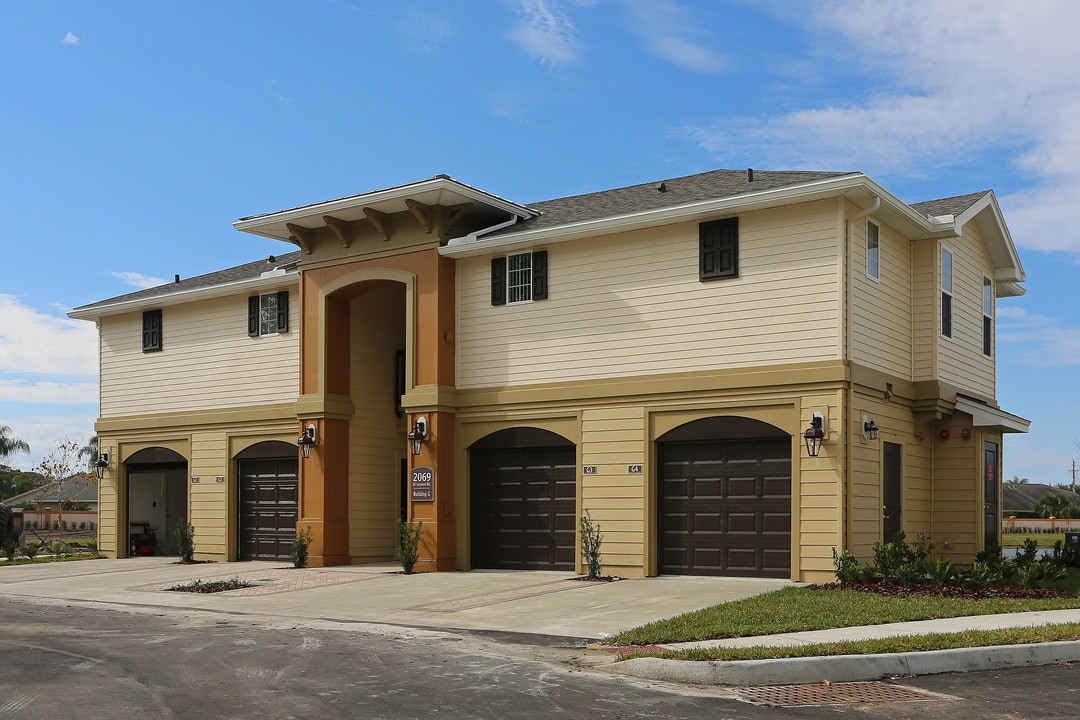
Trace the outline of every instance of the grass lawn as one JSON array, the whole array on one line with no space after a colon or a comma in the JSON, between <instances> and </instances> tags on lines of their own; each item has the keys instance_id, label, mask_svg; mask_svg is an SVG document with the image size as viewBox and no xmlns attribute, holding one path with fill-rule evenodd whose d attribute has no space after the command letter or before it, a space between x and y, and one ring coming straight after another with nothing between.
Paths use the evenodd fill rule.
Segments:
<instances>
[{"instance_id":1,"label":"grass lawn","mask_svg":"<svg viewBox=\"0 0 1080 720\"><path fill-rule=\"evenodd\" d=\"M763 635L964 616L1073 608L1080 608L1080 597L1062 598L993 598L973 599L914 596L898 598L858 590L836 589L815 590L798 587L790 587L745 599L722 604L647 624L615 635L610 642L616 645L644 645ZM1074 587L1080 582L1080 570L1070 569L1067 586Z\"/></svg>"},{"instance_id":2,"label":"grass lawn","mask_svg":"<svg viewBox=\"0 0 1080 720\"><path fill-rule=\"evenodd\" d=\"M1040 548L1051 548L1058 541L1065 542L1065 536L1063 531L1056 533L1039 533L1035 534L1019 533L1003 533L1001 537L1001 546L1005 548L1021 547L1027 539L1034 539L1038 544Z\"/></svg>"}]
</instances>

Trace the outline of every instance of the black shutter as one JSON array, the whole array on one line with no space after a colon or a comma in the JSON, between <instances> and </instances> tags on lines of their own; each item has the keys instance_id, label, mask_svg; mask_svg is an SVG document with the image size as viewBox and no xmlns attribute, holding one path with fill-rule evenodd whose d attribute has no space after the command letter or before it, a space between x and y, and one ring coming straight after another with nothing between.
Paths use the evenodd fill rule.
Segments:
<instances>
[{"instance_id":1,"label":"black shutter","mask_svg":"<svg viewBox=\"0 0 1080 720\"><path fill-rule=\"evenodd\" d=\"M726 219L702 223L699 228L699 280L729 277L738 277L738 218L728 218Z\"/></svg>"},{"instance_id":2,"label":"black shutter","mask_svg":"<svg viewBox=\"0 0 1080 720\"><path fill-rule=\"evenodd\" d=\"M548 295L547 251L537 251L532 253L532 300L538 300L547 299Z\"/></svg>"},{"instance_id":3,"label":"black shutter","mask_svg":"<svg viewBox=\"0 0 1080 720\"><path fill-rule=\"evenodd\" d=\"M506 304L506 257L498 257L491 260L491 305L497 306Z\"/></svg>"},{"instance_id":4,"label":"black shutter","mask_svg":"<svg viewBox=\"0 0 1080 720\"><path fill-rule=\"evenodd\" d=\"M277 292L277 332L282 333L288 331L289 306L289 292L286 290Z\"/></svg>"},{"instance_id":5,"label":"black shutter","mask_svg":"<svg viewBox=\"0 0 1080 720\"><path fill-rule=\"evenodd\" d=\"M159 308L158 310L144 311L142 318L142 346L143 352L160 351L162 348L162 312Z\"/></svg>"},{"instance_id":6,"label":"black shutter","mask_svg":"<svg viewBox=\"0 0 1080 720\"><path fill-rule=\"evenodd\" d=\"M260 297L257 295L248 297L248 336L256 337L260 335Z\"/></svg>"}]
</instances>

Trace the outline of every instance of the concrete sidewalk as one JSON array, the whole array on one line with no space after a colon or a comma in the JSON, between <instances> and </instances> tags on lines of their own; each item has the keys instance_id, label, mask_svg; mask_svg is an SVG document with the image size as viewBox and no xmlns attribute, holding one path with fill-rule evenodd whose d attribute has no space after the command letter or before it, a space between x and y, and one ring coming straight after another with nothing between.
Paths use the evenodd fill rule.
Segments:
<instances>
[{"instance_id":1,"label":"concrete sidewalk","mask_svg":"<svg viewBox=\"0 0 1080 720\"><path fill-rule=\"evenodd\" d=\"M280 619L369 623L436 630L488 633L514 643L577 648L647 622L793 585L790 581L699 577L655 577L591 583L571 573L522 571L475 571L403 575L395 563L298 570L281 563L245 562L180 565L172 558L134 558L0 567L0 595L113 605L220 612ZM607 670L659 680L708 684L764 685L877 679L883 676L973 670L1034 664L1080 661L1080 643L1051 644L870 656L727 662L689 662L649 658L613 663L614 655L605 649L591 649L594 664ZM669 648L779 646L943 632L1080 622L1080 609L948 619L678 644ZM172 586L235 578L251 584L250 588L210 594L168 591Z\"/></svg>"}]
</instances>

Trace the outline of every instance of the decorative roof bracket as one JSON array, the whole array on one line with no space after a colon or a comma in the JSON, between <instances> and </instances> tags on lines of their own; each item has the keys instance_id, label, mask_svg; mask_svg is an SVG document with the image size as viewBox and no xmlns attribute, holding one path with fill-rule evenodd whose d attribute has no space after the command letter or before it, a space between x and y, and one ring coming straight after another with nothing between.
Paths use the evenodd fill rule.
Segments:
<instances>
[{"instance_id":1,"label":"decorative roof bracket","mask_svg":"<svg viewBox=\"0 0 1080 720\"><path fill-rule=\"evenodd\" d=\"M287 223L286 226L291 235L290 239L302 249L305 254L311 254L313 247L313 233L311 229L291 223Z\"/></svg>"},{"instance_id":2,"label":"decorative roof bracket","mask_svg":"<svg viewBox=\"0 0 1080 720\"><path fill-rule=\"evenodd\" d=\"M343 248L348 248L351 246L352 234L350 230L350 223L326 214L322 219L340 241Z\"/></svg>"},{"instance_id":3,"label":"decorative roof bracket","mask_svg":"<svg viewBox=\"0 0 1080 720\"><path fill-rule=\"evenodd\" d=\"M389 215L371 207L364 207L363 211L366 217L372 224L385 241L390 241L391 225L391 219Z\"/></svg>"}]
</instances>

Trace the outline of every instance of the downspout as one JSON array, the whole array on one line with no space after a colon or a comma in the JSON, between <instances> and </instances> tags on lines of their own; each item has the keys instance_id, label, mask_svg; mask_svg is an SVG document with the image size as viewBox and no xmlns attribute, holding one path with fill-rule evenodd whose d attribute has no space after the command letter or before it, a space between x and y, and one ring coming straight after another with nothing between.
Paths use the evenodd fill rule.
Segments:
<instances>
[{"instance_id":1,"label":"downspout","mask_svg":"<svg viewBox=\"0 0 1080 720\"><path fill-rule=\"evenodd\" d=\"M510 219L501 223L466 234L464 237L456 239L462 244L470 243L478 241L480 237L503 229L511 226L517 223L520 218L516 215L512 215ZM449 245L459 244L452 240L447 243Z\"/></svg>"}]
</instances>

